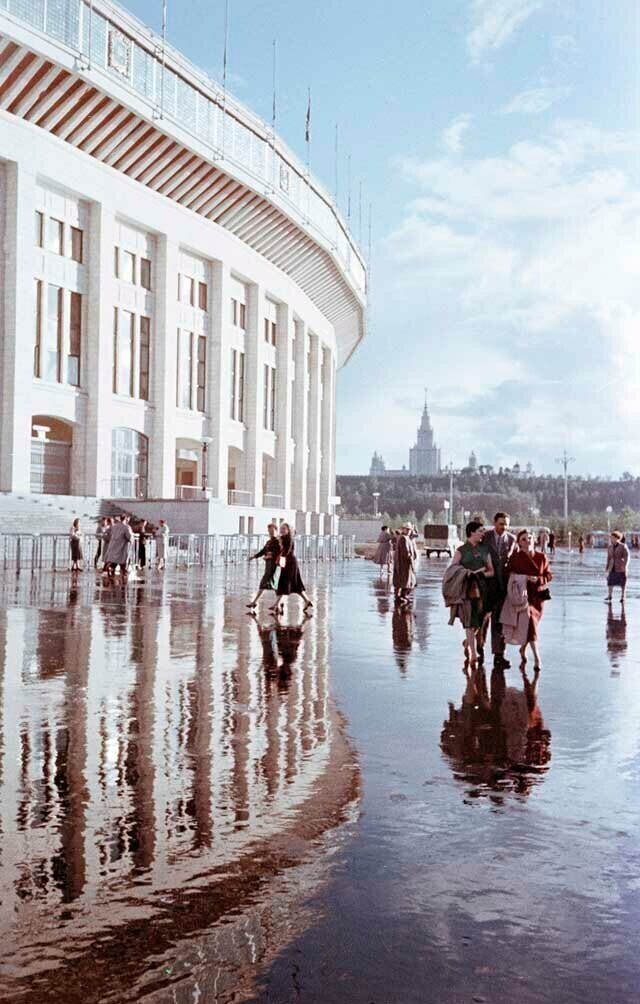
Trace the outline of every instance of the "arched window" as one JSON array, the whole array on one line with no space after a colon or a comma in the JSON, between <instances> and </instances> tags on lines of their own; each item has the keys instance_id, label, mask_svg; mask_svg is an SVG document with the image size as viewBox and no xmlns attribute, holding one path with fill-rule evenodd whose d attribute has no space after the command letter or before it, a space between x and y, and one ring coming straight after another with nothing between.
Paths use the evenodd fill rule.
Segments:
<instances>
[{"instance_id":1,"label":"arched window","mask_svg":"<svg viewBox=\"0 0 640 1004\"><path fill-rule=\"evenodd\" d=\"M111 493L113 497L130 498L143 498L147 496L148 458L148 440L146 436L134 430L126 428L115 428L112 432L112 464Z\"/></svg>"}]
</instances>

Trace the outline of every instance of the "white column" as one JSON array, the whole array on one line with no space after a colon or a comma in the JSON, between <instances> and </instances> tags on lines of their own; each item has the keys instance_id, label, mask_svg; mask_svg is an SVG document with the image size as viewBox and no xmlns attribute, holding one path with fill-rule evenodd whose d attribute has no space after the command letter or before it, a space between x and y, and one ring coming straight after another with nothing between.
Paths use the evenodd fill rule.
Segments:
<instances>
[{"instance_id":1,"label":"white column","mask_svg":"<svg viewBox=\"0 0 640 1004\"><path fill-rule=\"evenodd\" d=\"M291 482L291 466L293 458L293 442L291 436L291 426L293 402L293 390L292 381L294 364L292 352L293 344L292 331L293 327L290 308L285 304L279 304L277 310L276 375L276 492L282 495L284 508L289 508L291 504L292 487Z\"/></svg>"},{"instance_id":2,"label":"white column","mask_svg":"<svg viewBox=\"0 0 640 1004\"><path fill-rule=\"evenodd\" d=\"M320 489L320 512L329 513L329 497L334 495L334 480L335 446L333 437L335 398L335 368L332 350L325 347L322 351L322 394L321 427L321 466Z\"/></svg>"},{"instance_id":3,"label":"white column","mask_svg":"<svg viewBox=\"0 0 640 1004\"><path fill-rule=\"evenodd\" d=\"M85 446L85 494L107 496L111 495L111 460L113 408L114 292L114 276L113 271L115 236L115 217L100 204L95 203L91 205L89 243L89 301L87 315L88 323L83 335L83 359L81 363L82 382L87 391L87 416Z\"/></svg>"},{"instance_id":4,"label":"white column","mask_svg":"<svg viewBox=\"0 0 640 1004\"><path fill-rule=\"evenodd\" d=\"M5 197L3 210L4 222L4 258L2 270L3 302L1 309L2 335L0 342L0 490L26 492L30 490L31 395L35 334L35 288L33 267L34 245L35 176L13 161L4 165ZM46 310L46 285L43 283L43 309Z\"/></svg>"},{"instance_id":5,"label":"white column","mask_svg":"<svg viewBox=\"0 0 640 1004\"><path fill-rule=\"evenodd\" d=\"M322 384L321 378L322 368L322 352L319 340L315 334L310 334L310 341L309 374L310 378L309 395L309 428L308 432L309 458L307 484L307 506L310 511L316 513L320 512L321 430Z\"/></svg>"},{"instance_id":6,"label":"white column","mask_svg":"<svg viewBox=\"0 0 640 1004\"><path fill-rule=\"evenodd\" d=\"M295 375L293 395L295 452L294 457L294 472L292 490L292 506L300 512L307 512L307 471L308 455L307 446L308 424L308 400L307 331L306 326L301 320L295 320L294 365Z\"/></svg>"},{"instance_id":7,"label":"white column","mask_svg":"<svg viewBox=\"0 0 640 1004\"><path fill-rule=\"evenodd\" d=\"M210 417L210 434L213 440L208 449L208 483L212 496L227 502L228 474L228 449L227 426L230 414L230 349L227 331L231 293L229 268L222 262L216 261L211 266L210 324L208 341L207 412Z\"/></svg>"},{"instance_id":8,"label":"white column","mask_svg":"<svg viewBox=\"0 0 640 1004\"><path fill-rule=\"evenodd\" d=\"M151 356L152 398L155 408L152 440L150 444L149 483L149 495L159 498L173 498L175 494L175 468L176 438L175 431L177 356L177 333L178 319L176 289L178 266L178 246L163 235L157 239L156 247L157 267L157 288L155 300L155 316L152 323Z\"/></svg>"},{"instance_id":9,"label":"white column","mask_svg":"<svg viewBox=\"0 0 640 1004\"><path fill-rule=\"evenodd\" d=\"M263 429L263 374L264 360L262 330L265 304L263 289L256 284L248 286L247 324L245 335L245 385L244 422L247 428L245 442L244 489L252 493L254 506L262 506L262 475L263 453L262 447Z\"/></svg>"}]
</instances>

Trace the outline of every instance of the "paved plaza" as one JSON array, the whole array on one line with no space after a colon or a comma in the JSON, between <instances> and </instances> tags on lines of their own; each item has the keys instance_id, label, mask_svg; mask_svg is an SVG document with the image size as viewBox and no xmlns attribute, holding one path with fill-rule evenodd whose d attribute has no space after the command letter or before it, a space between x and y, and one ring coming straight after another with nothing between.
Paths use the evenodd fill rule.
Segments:
<instances>
[{"instance_id":1,"label":"paved plaza","mask_svg":"<svg viewBox=\"0 0 640 1004\"><path fill-rule=\"evenodd\" d=\"M304 621L296 598L278 627L264 605L255 620L245 611L259 571L254 565L157 573L110 584L92 572L0 578L0 888L2 904L0 1000L30 1004L308 1002L314 1004L457 1004L479 1000L499 1004L622 1004L638 1000L640 981L637 939L640 906L639 872L640 564L634 556L626 611L606 607L601 553L558 555L541 630L542 673L536 693L531 669L464 676L460 627L449 628L439 589L444 562L422 562L413 609L395 611L391 592L372 564L361 560L302 566L316 610Z\"/></svg>"}]
</instances>

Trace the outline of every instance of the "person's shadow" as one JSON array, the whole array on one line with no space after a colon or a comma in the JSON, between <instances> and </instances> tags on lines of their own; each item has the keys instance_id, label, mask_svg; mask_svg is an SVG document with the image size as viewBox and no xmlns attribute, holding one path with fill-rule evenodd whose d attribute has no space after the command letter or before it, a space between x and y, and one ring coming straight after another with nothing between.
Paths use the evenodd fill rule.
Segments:
<instances>
[{"instance_id":1,"label":"person's shadow","mask_svg":"<svg viewBox=\"0 0 640 1004\"><path fill-rule=\"evenodd\" d=\"M625 657L628 645L626 636L627 626L625 611L623 606L619 617L615 617L610 604L607 615L606 630L607 654L611 664L611 675L615 676L619 675L621 663Z\"/></svg>"},{"instance_id":2,"label":"person's shadow","mask_svg":"<svg viewBox=\"0 0 640 1004\"><path fill-rule=\"evenodd\" d=\"M549 768L551 734L545 726L538 702L538 674L528 677L524 667L521 671L523 688L507 687L503 670L493 670L489 691L484 667L474 670L464 669L466 684L459 709L450 701L448 719L444 721L441 736L441 749L450 762L456 779L471 785L466 794L474 798L489 796L495 803L500 803L505 793L528 794Z\"/></svg>"}]
</instances>

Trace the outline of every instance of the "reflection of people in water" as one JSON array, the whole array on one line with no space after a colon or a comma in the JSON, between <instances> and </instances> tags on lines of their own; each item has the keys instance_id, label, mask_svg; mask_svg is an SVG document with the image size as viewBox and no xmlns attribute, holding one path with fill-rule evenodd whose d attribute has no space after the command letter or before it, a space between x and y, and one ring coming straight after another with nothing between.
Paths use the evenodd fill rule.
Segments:
<instances>
[{"instance_id":1,"label":"reflection of people in water","mask_svg":"<svg viewBox=\"0 0 640 1004\"><path fill-rule=\"evenodd\" d=\"M374 579L372 582L373 590L376 600L378 612L383 619L390 610L390 604L389 600L390 592L390 585L388 579Z\"/></svg>"},{"instance_id":2,"label":"reflection of people in water","mask_svg":"<svg viewBox=\"0 0 640 1004\"><path fill-rule=\"evenodd\" d=\"M403 673L407 671L408 658L413 644L414 630L414 614L412 609L406 606L396 606L393 611L392 624L392 633L394 652L399 670Z\"/></svg>"},{"instance_id":3,"label":"reflection of people in water","mask_svg":"<svg viewBox=\"0 0 640 1004\"><path fill-rule=\"evenodd\" d=\"M614 616L612 607L609 605L607 613L606 634L607 648L607 652L612 668L615 672L619 671L620 662L626 653L627 647L626 629L627 625L625 611L624 607L621 608L621 613L619 617Z\"/></svg>"},{"instance_id":4,"label":"reflection of people in water","mask_svg":"<svg viewBox=\"0 0 640 1004\"><path fill-rule=\"evenodd\" d=\"M293 667L298 657L300 645L308 619L307 617L299 624L284 625L279 622L262 625L253 617L259 632L263 653L263 668L266 676L271 679L277 678L280 682L286 683L291 676Z\"/></svg>"},{"instance_id":5,"label":"reflection of people in water","mask_svg":"<svg viewBox=\"0 0 640 1004\"><path fill-rule=\"evenodd\" d=\"M473 670L466 667L466 687L459 710L450 702L448 720L444 722L441 737L441 749L452 760L455 773L476 786L471 793L477 797L490 791L529 793L537 777L546 771L550 757L550 732L545 727L538 701L538 672L529 678L523 666L521 672L524 688L507 687L503 670L494 668L489 692L483 666Z\"/></svg>"}]
</instances>

